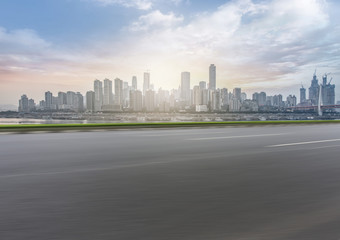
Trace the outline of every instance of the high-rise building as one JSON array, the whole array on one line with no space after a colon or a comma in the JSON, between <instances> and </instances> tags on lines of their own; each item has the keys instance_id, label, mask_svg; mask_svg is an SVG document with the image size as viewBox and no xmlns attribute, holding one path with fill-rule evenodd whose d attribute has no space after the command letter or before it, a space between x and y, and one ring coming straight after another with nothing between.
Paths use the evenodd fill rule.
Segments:
<instances>
[{"instance_id":1,"label":"high-rise building","mask_svg":"<svg viewBox=\"0 0 340 240\"><path fill-rule=\"evenodd\" d=\"M181 100L185 102L186 105L190 105L191 96L190 93L190 72L182 72L181 75Z\"/></svg>"},{"instance_id":2,"label":"high-rise building","mask_svg":"<svg viewBox=\"0 0 340 240\"><path fill-rule=\"evenodd\" d=\"M76 93L71 91L69 91L66 93L67 97L67 104L69 108L73 108L75 104L75 97Z\"/></svg>"},{"instance_id":3,"label":"high-rise building","mask_svg":"<svg viewBox=\"0 0 340 240\"><path fill-rule=\"evenodd\" d=\"M20 100L19 101L19 106L18 111L21 112L29 112L29 101L27 95L22 95Z\"/></svg>"},{"instance_id":4,"label":"high-rise building","mask_svg":"<svg viewBox=\"0 0 340 240\"><path fill-rule=\"evenodd\" d=\"M241 88L234 88L233 90L233 94L234 98L238 99L240 102L242 100L241 93Z\"/></svg>"},{"instance_id":5,"label":"high-rise building","mask_svg":"<svg viewBox=\"0 0 340 240\"><path fill-rule=\"evenodd\" d=\"M319 87L318 80L316 76L316 73L314 73L313 78L311 82L311 85L309 89L309 98L312 104L312 105L316 105L318 104L319 94Z\"/></svg>"},{"instance_id":6,"label":"high-rise building","mask_svg":"<svg viewBox=\"0 0 340 240\"><path fill-rule=\"evenodd\" d=\"M95 100L96 102L95 92L93 91L88 91L86 94L86 107L87 111L94 112L95 112Z\"/></svg>"},{"instance_id":7,"label":"high-rise building","mask_svg":"<svg viewBox=\"0 0 340 240\"><path fill-rule=\"evenodd\" d=\"M295 95L291 96L293 95L289 95L286 100L286 107L292 107L296 106L297 102L296 96Z\"/></svg>"},{"instance_id":8,"label":"high-rise building","mask_svg":"<svg viewBox=\"0 0 340 240\"><path fill-rule=\"evenodd\" d=\"M214 90L216 90L216 66L213 64L211 64L209 68L209 89Z\"/></svg>"},{"instance_id":9,"label":"high-rise building","mask_svg":"<svg viewBox=\"0 0 340 240\"><path fill-rule=\"evenodd\" d=\"M150 74L149 72L145 72L144 75L143 90L143 94L145 97L146 91L150 89Z\"/></svg>"},{"instance_id":10,"label":"high-rise building","mask_svg":"<svg viewBox=\"0 0 340 240\"><path fill-rule=\"evenodd\" d=\"M202 91L202 89L206 89L206 82L204 81L200 81L199 83L199 87Z\"/></svg>"},{"instance_id":11,"label":"high-rise building","mask_svg":"<svg viewBox=\"0 0 340 240\"><path fill-rule=\"evenodd\" d=\"M133 111L138 112L142 111L143 103L143 99L142 92L138 90L131 90L130 93L130 109Z\"/></svg>"},{"instance_id":12,"label":"high-rise building","mask_svg":"<svg viewBox=\"0 0 340 240\"><path fill-rule=\"evenodd\" d=\"M113 100L112 85L112 81L108 79L104 79L104 90L103 101L103 105L111 105L113 104Z\"/></svg>"},{"instance_id":13,"label":"high-rise building","mask_svg":"<svg viewBox=\"0 0 340 240\"><path fill-rule=\"evenodd\" d=\"M194 86L193 91L193 105L201 105L202 103L202 102L201 95L202 97L201 91L202 91L199 86Z\"/></svg>"},{"instance_id":14,"label":"high-rise building","mask_svg":"<svg viewBox=\"0 0 340 240\"><path fill-rule=\"evenodd\" d=\"M215 111L220 111L221 109L221 100L220 93L219 89L212 92L212 109L210 110Z\"/></svg>"},{"instance_id":15,"label":"high-rise building","mask_svg":"<svg viewBox=\"0 0 340 240\"><path fill-rule=\"evenodd\" d=\"M103 100L103 86L101 81L99 80L95 80L94 83L95 100L95 110L93 111L100 111L102 110Z\"/></svg>"},{"instance_id":16,"label":"high-rise building","mask_svg":"<svg viewBox=\"0 0 340 240\"><path fill-rule=\"evenodd\" d=\"M51 92L49 91L47 92L45 92L45 108L48 110L50 110L52 107L53 96Z\"/></svg>"},{"instance_id":17,"label":"high-rise building","mask_svg":"<svg viewBox=\"0 0 340 240\"><path fill-rule=\"evenodd\" d=\"M138 77L134 76L132 78L132 90L137 90L137 78Z\"/></svg>"},{"instance_id":18,"label":"high-rise building","mask_svg":"<svg viewBox=\"0 0 340 240\"><path fill-rule=\"evenodd\" d=\"M117 78L114 80L115 94L115 105L119 105L121 108L123 105L123 81L121 79Z\"/></svg>"},{"instance_id":19,"label":"high-rise building","mask_svg":"<svg viewBox=\"0 0 340 240\"><path fill-rule=\"evenodd\" d=\"M221 88L221 104L224 110L226 110L228 105L229 105L229 97L228 90L227 88L223 88L222 90Z\"/></svg>"},{"instance_id":20,"label":"high-rise building","mask_svg":"<svg viewBox=\"0 0 340 240\"><path fill-rule=\"evenodd\" d=\"M145 94L145 107L146 111L151 112L153 112L155 109L155 92L152 90L147 90Z\"/></svg>"},{"instance_id":21,"label":"high-rise building","mask_svg":"<svg viewBox=\"0 0 340 240\"><path fill-rule=\"evenodd\" d=\"M58 106L66 105L67 103L67 94L63 92L58 92Z\"/></svg>"},{"instance_id":22,"label":"high-rise building","mask_svg":"<svg viewBox=\"0 0 340 240\"><path fill-rule=\"evenodd\" d=\"M84 100L83 95L79 92L78 92L75 94L74 105L73 109L78 112L82 112L84 109Z\"/></svg>"},{"instance_id":23,"label":"high-rise building","mask_svg":"<svg viewBox=\"0 0 340 240\"><path fill-rule=\"evenodd\" d=\"M306 89L302 86L300 89L300 104L301 104L305 102L306 102Z\"/></svg>"},{"instance_id":24,"label":"high-rise building","mask_svg":"<svg viewBox=\"0 0 340 240\"><path fill-rule=\"evenodd\" d=\"M267 100L266 93L264 92L259 93L255 92L253 95L253 100L257 102L258 106L262 106L266 105Z\"/></svg>"},{"instance_id":25,"label":"high-rise building","mask_svg":"<svg viewBox=\"0 0 340 240\"><path fill-rule=\"evenodd\" d=\"M335 103L335 85L330 83L327 83L327 75L326 73L323 77L322 92L322 104L325 105L334 105Z\"/></svg>"}]
</instances>

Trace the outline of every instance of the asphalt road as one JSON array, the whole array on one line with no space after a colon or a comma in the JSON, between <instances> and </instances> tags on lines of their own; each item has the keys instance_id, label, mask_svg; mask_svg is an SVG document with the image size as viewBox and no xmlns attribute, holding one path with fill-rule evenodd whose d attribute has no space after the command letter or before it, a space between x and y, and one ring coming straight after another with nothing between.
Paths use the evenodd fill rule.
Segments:
<instances>
[{"instance_id":1,"label":"asphalt road","mask_svg":"<svg viewBox=\"0 0 340 240\"><path fill-rule=\"evenodd\" d=\"M0 135L0 240L24 239L45 240L49 239L86 240L116 239L157 240L258 239L340 239L340 124L207 128L156 129L92 132L74 132Z\"/></svg>"}]
</instances>

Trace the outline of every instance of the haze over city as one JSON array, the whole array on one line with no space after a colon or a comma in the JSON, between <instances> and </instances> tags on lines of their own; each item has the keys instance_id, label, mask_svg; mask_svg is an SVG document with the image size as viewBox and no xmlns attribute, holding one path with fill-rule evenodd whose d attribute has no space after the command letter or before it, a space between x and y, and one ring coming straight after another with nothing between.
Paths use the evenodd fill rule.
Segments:
<instances>
[{"instance_id":1,"label":"haze over city","mask_svg":"<svg viewBox=\"0 0 340 240\"><path fill-rule=\"evenodd\" d=\"M118 0L89 0L31 1L5 0L0 2L0 104L11 104L18 105L18 98L25 93L36 99L41 99L46 91L79 91L83 93L92 88L94 79L118 78L131 83L132 76L138 76L138 89L142 89L143 72L150 71L155 90L159 88L167 89L178 88L182 71L189 71L191 75L191 87L202 81L208 81L207 67L213 62L218 68L216 84L218 88L226 87L230 89L239 87L250 95L256 91L264 91L272 95L281 93L285 97L290 94L298 96L301 83L309 87L315 67L320 78L324 73L330 73L334 84L339 84L339 43L340 33L338 13L340 9L340 4L336 1L306 0L298 1L262 1L240 0L230 1L138 0L134 1ZM340 98L337 90L335 99Z\"/></svg>"}]
</instances>

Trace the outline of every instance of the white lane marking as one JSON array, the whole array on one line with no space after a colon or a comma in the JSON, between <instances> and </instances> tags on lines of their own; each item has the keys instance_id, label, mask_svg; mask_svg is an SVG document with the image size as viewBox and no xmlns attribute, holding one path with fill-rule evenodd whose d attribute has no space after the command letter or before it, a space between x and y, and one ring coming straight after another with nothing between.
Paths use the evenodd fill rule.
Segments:
<instances>
[{"instance_id":1,"label":"white lane marking","mask_svg":"<svg viewBox=\"0 0 340 240\"><path fill-rule=\"evenodd\" d=\"M141 135L138 136L142 137L157 137L170 136L174 136L191 135L201 135L218 134L228 134L228 132L210 132L198 133L192 132L194 133L184 132L182 133L176 133L160 134L153 134Z\"/></svg>"},{"instance_id":2,"label":"white lane marking","mask_svg":"<svg viewBox=\"0 0 340 240\"><path fill-rule=\"evenodd\" d=\"M277 134L268 134L252 135L244 135L230 136L218 137L202 138L198 138L187 139L185 140L197 141L204 140L208 140L225 139L242 138L260 137L272 136L285 135L289 133L279 133Z\"/></svg>"},{"instance_id":3,"label":"white lane marking","mask_svg":"<svg viewBox=\"0 0 340 240\"><path fill-rule=\"evenodd\" d=\"M330 139L326 140L322 140L314 141L302 142L298 142L292 143L280 144L267 146L265 146L270 148L277 147L291 146L298 145L314 144L316 143L333 142L340 141L340 139Z\"/></svg>"}]
</instances>

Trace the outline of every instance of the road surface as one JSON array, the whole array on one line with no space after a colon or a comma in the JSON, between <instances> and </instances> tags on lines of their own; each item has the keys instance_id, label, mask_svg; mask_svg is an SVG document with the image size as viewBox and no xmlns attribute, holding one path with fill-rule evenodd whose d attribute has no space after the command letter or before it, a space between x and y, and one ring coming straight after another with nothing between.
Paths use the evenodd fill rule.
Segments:
<instances>
[{"instance_id":1,"label":"road surface","mask_svg":"<svg viewBox=\"0 0 340 240\"><path fill-rule=\"evenodd\" d=\"M0 239L8 240L25 239L105 240L120 239L154 240L264 239L340 239L340 124L194 128L186 128L83 132L40 133L0 135Z\"/></svg>"}]
</instances>

